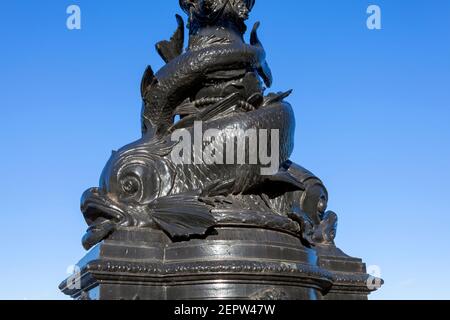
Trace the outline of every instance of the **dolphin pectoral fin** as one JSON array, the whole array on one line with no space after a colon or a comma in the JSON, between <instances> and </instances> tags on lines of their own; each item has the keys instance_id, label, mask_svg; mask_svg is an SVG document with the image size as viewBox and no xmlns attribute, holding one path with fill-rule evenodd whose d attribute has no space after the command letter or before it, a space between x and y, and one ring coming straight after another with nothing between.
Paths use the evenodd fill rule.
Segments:
<instances>
[{"instance_id":1,"label":"dolphin pectoral fin","mask_svg":"<svg viewBox=\"0 0 450 320\"><path fill-rule=\"evenodd\" d=\"M198 196L191 193L182 194L160 198L154 201L151 205L152 218L159 227L173 238L183 238L195 236L202 236L206 234L208 230L216 225L215 219L211 213L211 207L199 200Z\"/></svg>"},{"instance_id":2,"label":"dolphin pectoral fin","mask_svg":"<svg viewBox=\"0 0 450 320\"><path fill-rule=\"evenodd\" d=\"M262 61L261 61L257 69L258 73L264 81L267 87L271 87L273 83L273 78L271 70L266 60ZM250 44L259 48L264 51L264 47L259 39L257 31L260 25L259 21L255 23L251 32L250 39Z\"/></svg>"},{"instance_id":3,"label":"dolphin pectoral fin","mask_svg":"<svg viewBox=\"0 0 450 320\"><path fill-rule=\"evenodd\" d=\"M177 29L169 41L162 41L156 44L156 49L159 54L163 60L167 63L174 59L182 54L183 50L184 40L185 35L184 34L184 22L181 16L177 15L176 14L176 18L178 25Z\"/></svg>"}]
</instances>

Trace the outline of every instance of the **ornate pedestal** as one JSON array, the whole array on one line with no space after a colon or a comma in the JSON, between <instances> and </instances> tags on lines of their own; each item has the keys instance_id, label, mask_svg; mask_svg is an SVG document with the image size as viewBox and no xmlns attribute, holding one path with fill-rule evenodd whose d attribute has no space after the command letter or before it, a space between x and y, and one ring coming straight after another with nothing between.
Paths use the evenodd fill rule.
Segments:
<instances>
[{"instance_id":1,"label":"ornate pedestal","mask_svg":"<svg viewBox=\"0 0 450 320\"><path fill-rule=\"evenodd\" d=\"M127 300L191 300L230 299L277 300L366 299L370 291L366 285L367 277L364 265L361 260L343 256L335 256L336 249L330 248L310 249L303 246L298 238L288 234L275 231L253 228L236 228L229 227L217 229L217 234L208 237L204 240L192 240L188 242L172 242L163 232L154 230L120 229L109 239L96 246L78 265L81 270L80 278L73 277L62 283L59 289L76 299Z\"/></svg>"},{"instance_id":2,"label":"ornate pedestal","mask_svg":"<svg viewBox=\"0 0 450 320\"><path fill-rule=\"evenodd\" d=\"M250 43L245 43L246 22L255 0L180 0L181 9L188 15L189 45L184 51L185 31L183 19L177 15L178 27L170 40L159 42L155 48L166 63L156 74L150 66L145 70L141 85L143 105L141 117L143 137L113 153L102 173L99 186L87 190L82 197L81 210L89 228L83 239L84 248L93 250L78 264L81 273L62 283L61 290L76 299L232 299L276 300L299 299L315 300L338 299L366 299L372 287L362 261L347 256L334 245L338 219L335 213L327 210L328 193L322 181L308 170L290 161L294 146L295 120L293 107L285 100L293 91L267 93L273 79L264 48L258 36L258 22L250 32Z\"/></svg>"}]
</instances>

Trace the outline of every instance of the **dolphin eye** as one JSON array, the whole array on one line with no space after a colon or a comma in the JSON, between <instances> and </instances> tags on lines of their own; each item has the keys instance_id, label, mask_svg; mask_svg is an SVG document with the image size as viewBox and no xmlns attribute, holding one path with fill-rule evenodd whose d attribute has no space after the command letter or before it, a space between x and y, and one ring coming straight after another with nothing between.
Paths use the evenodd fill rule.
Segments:
<instances>
[{"instance_id":1,"label":"dolphin eye","mask_svg":"<svg viewBox=\"0 0 450 320\"><path fill-rule=\"evenodd\" d=\"M122 190L128 195L132 196L136 194L140 189L140 181L135 177L126 177L122 182Z\"/></svg>"}]
</instances>

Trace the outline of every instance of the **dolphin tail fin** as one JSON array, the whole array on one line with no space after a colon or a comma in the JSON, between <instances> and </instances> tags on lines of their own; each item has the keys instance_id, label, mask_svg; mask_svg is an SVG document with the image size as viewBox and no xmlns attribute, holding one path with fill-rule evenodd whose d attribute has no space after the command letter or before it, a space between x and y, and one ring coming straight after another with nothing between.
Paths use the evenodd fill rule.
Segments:
<instances>
[{"instance_id":1,"label":"dolphin tail fin","mask_svg":"<svg viewBox=\"0 0 450 320\"><path fill-rule=\"evenodd\" d=\"M167 63L174 59L183 53L183 48L185 35L184 32L184 21L180 15L176 15L176 18L178 26L177 30L175 32L169 41L162 41L156 44L156 49L159 54L163 60Z\"/></svg>"}]
</instances>

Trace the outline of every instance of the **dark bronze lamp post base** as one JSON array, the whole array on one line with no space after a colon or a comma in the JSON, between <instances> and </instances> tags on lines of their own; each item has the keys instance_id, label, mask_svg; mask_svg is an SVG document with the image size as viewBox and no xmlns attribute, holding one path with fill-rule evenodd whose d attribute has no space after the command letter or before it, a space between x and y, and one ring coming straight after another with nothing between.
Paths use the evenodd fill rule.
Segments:
<instances>
[{"instance_id":1,"label":"dark bronze lamp post base","mask_svg":"<svg viewBox=\"0 0 450 320\"><path fill-rule=\"evenodd\" d=\"M170 40L164 40L156 44L157 51L166 64L156 74L149 65L144 72L141 84L142 110L141 117L142 135L140 139L113 152L102 173L98 187L87 189L81 200L81 210L88 227L82 245L91 252L78 264L79 272L59 286L64 293L76 299L124 300L235 299L268 300L296 300L367 299L369 293L377 288L373 283L383 281L368 276L362 260L349 257L335 246L338 218L335 212L327 210L329 195L324 183L311 172L290 160L294 148L295 128L294 110L287 100L292 92L268 92L274 79L258 34L259 22L250 30L249 44L245 40L246 22L256 0L179 0L181 8L188 16L189 40L185 50L185 25L181 16L176 16L177 28ZM322 124L317 122L316 130L322 130Z\"/></svg>"},{"instance_id":2,"label":"dark bronze lamp post base","mask_svg":"<svg viewBox=\"0 0 450 320\"><path fill-rule=\"evenodd\" d=\"M365 266L361 260L348 257L332 246L316 248L306 248L299 239L289 234L265 229L226 227L216 229L216 234L208 236L205 240L191 240L187 242L173 242L162 232L157 230L121 229L114 233L112 237L96 246L78 265L81 271L80 277L70 278L61 284L60 290L76 299L123 300L201 300L224 299L277 300L318 300L341 299L359 300L366 299L370 291L367 286L368 275L365 274Z\"/></svg>"}]
</instances>

